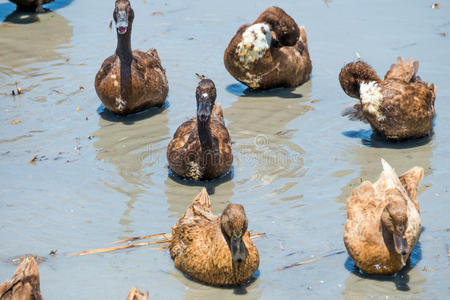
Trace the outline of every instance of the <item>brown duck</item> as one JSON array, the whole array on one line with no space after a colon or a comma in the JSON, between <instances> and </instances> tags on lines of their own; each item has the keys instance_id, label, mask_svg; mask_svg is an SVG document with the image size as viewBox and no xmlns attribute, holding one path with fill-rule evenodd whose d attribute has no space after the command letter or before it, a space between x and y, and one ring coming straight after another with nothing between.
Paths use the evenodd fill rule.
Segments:
<instances>
[{"instance_id":1,"label":"brown duck","mask_svg":"<svg viewBox=\"0 0 450 300\"><path fill-rule=\"evenodd\" d=\"M241 26L225 50L224 59L225 67L234 78L244 84L254 89L269 89L279 87L295 87L301 85L309 79L312 68L308 50L308 46L305 28L297 25L295 21L280 8L274 6L266 9L256 20L253 24Z\"/></svg>"},{"instance_id":2,"label":"brown duck","mask_svg":"<svg viewBox=\"0 0 450 300\"><path fill-rule=\"evenodd\" d=\"M176 131L167 149L167 157L170 169L179 176L196 180L216 178L228 172L232 164L233 160L230 137L227 128L225 127L222 109L220 104L215 104L216 96L216 89L212 80L208 79L201 79L196 90L197 108L197 116L183 123Z\"/></svg>"},{"instance_id":3,"label":"brown duck","mask_svg":"<svg viewBox=\"0 0 450 300\"><path fill-rule=\"evenodd\" d=\"M200 193L179 220L172 228L172 239L169 247L171 256L177 269L197 280L204 283L217 286L234 286L248 282L259 267L259 256L257 248L253 244L247 229L248 221L243 206L238 204L228 204L220 217L213 214L209 196L204 187Z\"/></svg>"},{"instance_id":4,"label":"brown duck","mask_svg":"<svg viewBox=\"0 0 450 300\"><path fill-rule=\"evenodd\" d=\"M421 221L418 201L416 197L417 187L423 177L424 169L416 166L399 177L388 163L382 159L383 171L375 184L368 181L363 182L360 186L353 191L347 202L347 219L344 232L344 242L350 256L357 267L368 274L391 275L401 270L405 265L412 250L418 241L421 231Z\"/></svg>"},{"instance_id":5,"label":"brown duck","mask_svg":"<svg viewBox=\"0 0 450 300\"><path fill-rule=\"evenodd\" d=\"M339 77L340 85L348 96L361 100L360 102L345 110L343 115L348 115L351 120L359 119L365 122L369 122L374 131L378 132L389 139L396 140L425 137L432 133L433 118L435 113L434 104L436 93L436 88L433 84L423 82L417 74L420 62L409 59L404 61L399 57L396 64L393 64L382 81L369 65L361 61L349 63L342 68Z\"/></svg>"},{"instance_id":6,"label":"brown duck","mask_svg":"<svg viewBox=\"0 0 450 300\"><path fill-rule=\"evenodd\" d=\"M145 53L137 50L131 51L131 35L134 12L128 0L116 0L113 17L116 24L117 38L118 40L115 54L107 58L104 62L95 79L95 86L97 94L107 109L117 114L122 115L133 113L155 106L161 107L164 103L168 93L168 85L165 71L161 64L161 61L156 50L152 48Z\"/></svg>"},{"instance_id":7,"label":"brown duck","mask_svg":"<svg viewBox=\"0 0 450 300\"><path fill-rule=\"evenodd\" d=\"M34 258L32 257L26 257L20 264L17 268L15 273L10 281L7 281L0 285L0 300L42 300L40 288L40 282L38 266Z\"/></svg>"},{"instance_id":8,"label":"brown duck","mask_svg":"<svg viewBox=\"0 0 450 300\"><path fill-rule=\"evenodd\" d=\"M34 11L38 13L42 13L46 11L45 10L42 6L44 4L49 3L55 1L53 0L9 0L9 1L14 3L17 5L17 9L19 10L30 11Z\"/></svg>"}]
</instances>

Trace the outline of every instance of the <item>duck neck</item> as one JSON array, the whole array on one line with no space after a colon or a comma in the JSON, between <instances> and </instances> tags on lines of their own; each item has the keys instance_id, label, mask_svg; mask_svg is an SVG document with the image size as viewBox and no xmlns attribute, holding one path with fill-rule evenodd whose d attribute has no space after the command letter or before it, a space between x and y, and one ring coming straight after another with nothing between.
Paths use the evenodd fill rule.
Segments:
<instances>
[{"instance_id":1,"label":"duck neck","mask_svg":"<svg viewBox=\"0 0 450 300\"><path fill-rule=\"evenodd\" d=\"M397 253L395 249L394 238L393 239L394 233L394 227L392 219L389 214L388 205L386 205L382 212L381 217L381 230L384 242L391 255L395 257L400 257L400 254Z\"/></svg>"},{"instance_id":2,"label":"duck neck","mask_svg":"<svg viewBox=\"0 0 450 300\"><path fill-rule=\"evenodd\" d=\"M123 100L127 101L131 95L132 91L131 70L131 66L133 57L131 47L131 23L126 33L122 35L117 33L117 43L116 54L119 58L120 62L120 82L121 96Z\"/></svg>"},{"instance_id":3,"label":"duck neck","mask_svg":"<svg viewBox=\"0 0 450 300\"><path fill-rule=\"evenodd\" d=\"M203 122L199 122L201 121L197 120L198 128L198 133L202 148L204 149L208 149L212 148L212 138L210 128L210 119L207 120L209 121Z\"/></svg>"},{"instance_id":4,"label":"duck neck","mask_svg":"<svg viewBox=\"0 0 450 300\"><path fill-rule=\"evenodd\" d=\"M393 238L393 234L383 222L381 224L381 230L384 242L386 246L390 253L391 253L394 255L396 255L397 254L395 250Z\"/></svg>"},{"instance_id":5,"label":"duck neck","mask_svg":"<svg viewBox=\"0 0 450 300\"><path fill-rule=\"evenodd\" d=\"M132 30L131 23L127 29L128 30L125 34L121 34L117 33L117 41L116 54L120 59L121 61L130 63L132 59L131 38L131 32Z\"/></svg>"}]
</instances>

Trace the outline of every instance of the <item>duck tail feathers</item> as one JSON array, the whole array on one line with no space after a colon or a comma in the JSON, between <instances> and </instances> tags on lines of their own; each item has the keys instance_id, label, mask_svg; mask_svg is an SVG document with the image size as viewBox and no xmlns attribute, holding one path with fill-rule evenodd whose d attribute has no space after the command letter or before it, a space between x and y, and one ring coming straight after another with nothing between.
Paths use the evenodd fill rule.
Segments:
<instances>
[{"instance_id":1,"label":"duck tail feathers","mask_svg":"<svg viewBox=\"0 0 450 300\"><path fill-rule=\"evenodd\" d=\"M161 60L156 49L154 48L150 48L146 53L153 56L160 64L161 62Z\"/></svg>"},{"instance_id":2,"label":"duck tail feathers","mask_svg":"<svg viewBox=\"0 0 450 300\"><path fill-rule=\"evenodd\" d=\"M413 61L411 57L404 61L402 57L398 57L396 63L391 65L390 69L388 71L385 76L385 80L388 79L394 79L403 81L409 83L413 81L420 80L420 77L416 77L419 67L419 61Z\"/></svg>"},{"instance_id":3,"label":"duck tail feathers","mask_svg":"<svg viewBox=\"0 0 450 300\"><path fill-rule=\"evenodd\" d=\"M301 43L302 41L307 49L308 44L306 31L304 26L301 26L299 27L300 31L300 37Z\"/></svg>"},{"instance_id":4,"label":"duck tail feathers","mask_svg":"<svg viewBox=\"0 0 450 300\"><path fill-rule=\"evenodd\" d=\"M197 195L192 204L192 206L197 206L203 208L203 209L208 208L210 209L211 207L210 197L209 196L206 188L204 186L203 188L199 194Z\"/></svg>"},{"instance_id":5,"label":"duck tail feathers","mask_svg":"<svg viewBox=\"0 0 450 300\"><path fill-rule=\"evenodd\" d=\"M404 195L405 199L409 199L409 197L404 188L397 174L387 161L382 158L381 157L381 162L383 167L383 171L377 183L381 181L385 188L392 188L397 189Z\"/></svg>"},{"instance_id":6,"label":"duck tail feathers","mask_svg":"<svg viewBox=\"0 0 450 300\"><path fill-rule=\"evenodd\" d=\"M223 123L224 121L223 110L221 104L222 103L216 103L214 106L212 113L212 115Z\"/></svg>"}]
</instances>

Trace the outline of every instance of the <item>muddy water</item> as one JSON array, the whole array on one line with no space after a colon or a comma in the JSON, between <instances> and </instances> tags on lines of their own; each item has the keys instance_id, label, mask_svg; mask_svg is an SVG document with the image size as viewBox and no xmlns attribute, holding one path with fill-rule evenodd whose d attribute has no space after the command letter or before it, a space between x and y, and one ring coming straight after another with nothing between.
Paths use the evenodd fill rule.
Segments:
<instances>
[{"instance_id":1,"label":"muddy water","mask_svg":"<svg viewBox=\"0 0 450 300\"><path fill-rule=\"evenodd\" d=\"M124 299L132 285L149 290L153 299L186 299L238 297L252 299L297 297L358 299L362 298L441 299L449 294L448 228L450 147L450 88L448 84L450 40L450 6L443 0L439 11L431 8L432 1L282 1L277 3L307 29L313 66L312 80L297 89L282 89L257 93L247 91L228 74L223 66L223 51L239 26L254 19L271 1L217 1L132 1L136 16L133 28L132 47L143 50L156 46L167 71L170 87L166 107L121 119L101 110L93 85L93 79L103 60L115 50L116 36L108 28L112 15L112 1L58 0L48 6L53 12L37 16L11 14L15 5L0 0L0 120L2 127L0 139L0 279L10 278L16 267L10 264L10 257L31 253L47 258L40 266L42 291L46 299ZM267 232L266 236L255 241L260 252L261 262L256 282L241 290L211 288L191 281L175 269L167 251L142 248L107 254L72 257L68 254L81 250L103 247L120 238L168 231L202 187L169 177L165 155L166 147L177 126L194 115L195 72L205 74L215 81L233 143L235 159L232 171L228 176L205 184L212 195L213 209L218 214L229 201L244 204L249 220L249 227L256 232ZM419 244L414 250L409 268L395 277L382 278L364 277L356 272L346 253L332 255L312 263L282 271L276 268L344 250L342 238L345 217L345 199L360 180L376 180L381 169L379 158L384 156L400 173L418 164L426 169L419 197L424 229ZM339 116L341 109L352 101L340 89L336 76L344 63L355 58L356 51L382 75L398 55L420 59L422 78L437 84L435 135L429 139L399 144L388 144L374 137L366 124L349 121ZM16 83L26 93L14 97L9 95ZM51 249L58 249L56 258L48 255ZM37 154L35 163L27 163Z\"/></svg>"}]
</instances>

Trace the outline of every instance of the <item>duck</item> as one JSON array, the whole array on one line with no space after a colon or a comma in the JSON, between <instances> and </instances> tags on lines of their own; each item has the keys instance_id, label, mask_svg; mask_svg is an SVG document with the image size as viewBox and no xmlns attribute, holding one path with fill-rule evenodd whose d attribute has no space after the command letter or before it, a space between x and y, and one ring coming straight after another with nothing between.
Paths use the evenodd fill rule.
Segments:
<instances>
[{"instance_id":1,"label":"duck","mask_svg":"<svg viewBox=\"0 0 450 300\"><path fill-rule=\"evenodd\" d=\"M11 2L15 3L17 7L18 10L27 11L34 11L37 13L43 13L46 11L43 7L42 5L48 3L55 1L53 0L8 0Z\"/></svg>"},{"instance_id":2,"label":"duck","mask_svg":"<svg viewBox=\"0 0 450 300\"><path fill-rule=\"evenodd\" d=\"M168 146L167 151L167 157L170 169L179 176L185 178L193 180L208 180L219 177L225 174L229 171L233 161L233 157L230 136L224 122L223 112L220 103L215 103L216 97L216 90L213 80L204 77L199 83L196 89L197 115L179 126Z\"/></svg>"},{"instance_id":3,"label":"duck","mask_svg":"<svg viewBox=\"0 0 450 300\"><path fill-rule=\"evenodd\" d=\"M353 120L360 120L370 124L373 130L390 140L402 140L426 137L432 134L435 111L434 105L436 94L436 85L424 82L417 74L420 62L410 59L404 60L399 56L396 63L392 65L382 81L370 65L362 61L348 63L341 70L339 76L340 85L348 96L358 99L360 101L344 109L343 114Z\"/></svg>"},{"instance_id":4,"label":"duck","mask_svg":"<svg viewBox=\"0 0 450 300\"><path fill-rule=\"evenodd\" d=\"M107 58L103 63L95 78L95 87L97 95L108 110L118 115L125 115L135 113L151 107L162 107L168 94L168 83L165 71L161 64L161 60L156 49L152 48L145 52L137 50L131 51L131 38L132 26L134 18L134 12L128 0L116 0L113 16L116 25L117 39L117 47L114 55Z\"/></svg>"},{"instance_id":5,"label":"duck","mask_svg":"<svg viewBox=\"0 0 450 300\"><path fill-rule=\"evenodd\" d=\"M43 299L41 294L40 287L40 278L39 274L38 265L36 261L32 256L28 256L20 263L15 272L11 280L5 282L0 285L0 300L13 300L18 299L39 300Z\"/></svg>"},{"instance_id":6,"label":"duck","mask_svg":"<svg viewBox=\"0 0 450 300\"><path fill-rule=\"evenodd\" d=\"M416 166L398 177L395 171L385 160L381 159L383 170L378 180L373 184L369 181L362 182L360 186L354 189L347 201L347 218L344 229L344 243L349 255L357 267L366 274L375 275L391 275L401 270L405 265L421 234L421 221L419 205L417 198L417 187L424 174L423 168Z\"/></svg>"},{"instance_id":7,"label":"duck","mask_svg":"<svg viewBox=\"0 0 450 300\"><path fill-rule=\"evenodd\" d=\"M226 49L224 55L224 63L227 70L234 78L252 89L265 90L280 87L292 88L300 85L309 80L312 69L305 27L300 26L281 8L273 6L268 8L251 24L244 25L239 28Z\"/></svg>"},{"instance_id":8,"label":"duck","mask_svg":"<svg viewBox=\"0 0 450 300\"><path fill-rule=\"evenodd\" d=\"M259 254L257 249L254 245L247 230L248 222L243 205L229 203L220 216L214 215L211 209L211 203L206 188L203 188L193 201L184 214L172 228L172 238L169 245L170 254L177 269L198 281L213 286L237 286L247 283L252 277L259 267Z\"/></svg>"}]
</instances>

